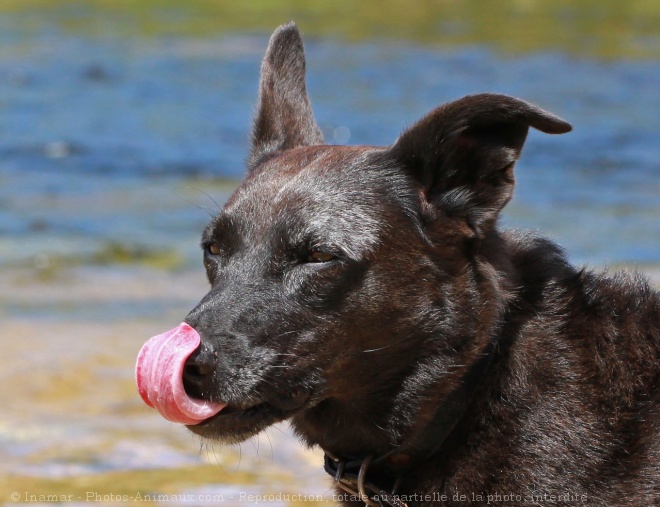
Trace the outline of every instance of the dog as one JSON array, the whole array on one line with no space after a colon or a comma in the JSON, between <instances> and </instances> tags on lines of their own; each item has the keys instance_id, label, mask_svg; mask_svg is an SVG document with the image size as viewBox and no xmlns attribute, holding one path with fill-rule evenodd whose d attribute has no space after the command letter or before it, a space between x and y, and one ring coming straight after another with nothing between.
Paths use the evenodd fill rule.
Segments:
<instances>
[{"instance_id":1,"label":"dog","mask_svg":"<svg viewBox=\"0 0 660 507\"><path fill-rule=\"evenodd\" d=\"M325 471L332 475L346 505L660 505L660 297L639 274L601 274L570 266L558 245L532 234L500 230L497 218L513 194L515 166L530 127L552 135L572 130L567 121L522 100L498 94L471 95L438 107L408 129L390 146L325 146L306 91L304 49L298 29L291 23L276 29L263 60L247 177L202 234L204 262L211 289L180 326L148 341L139 353L136 371L139 392L147 403L202 437L236 444L285 419L304 443L325 450Z\"/></svg>"}]
</instances>

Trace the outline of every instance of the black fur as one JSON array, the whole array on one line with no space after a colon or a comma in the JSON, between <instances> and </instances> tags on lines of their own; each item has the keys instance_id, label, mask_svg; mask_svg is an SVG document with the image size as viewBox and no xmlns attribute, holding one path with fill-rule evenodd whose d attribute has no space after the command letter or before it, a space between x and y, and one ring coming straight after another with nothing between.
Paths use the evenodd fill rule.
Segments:
<instances>
[{"instance_id":1,"label":"black fur","mask_svg":"<svg viewBox=\"0 0 660 507\"><path fill-rule=\"evenodd\" d=\"M400 495L410 503L458 504L545 505L660 505L660 298L640 275L598 274L570 266L558 246L536 236L499 231L496 218L513 193L513 166L520 154L529 126L554 135L571 130L565 121L521 100L494 94L471 95L434 110L387 148L324 146L305 88L303 45L297 30L292 23L275 31L264 60L248 176L203 234L204 261L212 289L186 319L202 336L202 347L189 359L183 381L191 396L229 403L229 407L191 431L225 442L238 442L286 418L303 441L340 456L355 457L386 454L425 430L492 341L495 345L493 357L449 439L414 469L400 468ZM386 481L391 471L384 466L369 473Z\"/></svg>"}]
</instances>

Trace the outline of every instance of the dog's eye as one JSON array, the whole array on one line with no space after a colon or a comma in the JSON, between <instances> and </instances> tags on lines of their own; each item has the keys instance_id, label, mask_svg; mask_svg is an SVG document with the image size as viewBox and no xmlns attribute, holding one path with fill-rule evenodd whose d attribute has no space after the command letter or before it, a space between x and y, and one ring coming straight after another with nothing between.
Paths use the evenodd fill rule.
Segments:
<instances>
[{"instance_id":1,"label":"dog's eye","mask_svg":"<svg viewBox=\"0 0 660 507\"><path fill-rule=\"evenodd\" d=\"M312 251L309 255L306 262L314 262L319 263L328 262L333 260L337 257L331 253L320 251Z\"/></svg>"},{"instance_id":2,"label":"dog's eye","mask_svg":"<svg viewBox=\"0 0 660 507\"><path fill-rule=\"evenodd\" d=\"M208 252L212 255L218 255L221 253L221 249L220 248L217 244L213 243L211 243L207 248Z\"/></svg>"}]
</instances>

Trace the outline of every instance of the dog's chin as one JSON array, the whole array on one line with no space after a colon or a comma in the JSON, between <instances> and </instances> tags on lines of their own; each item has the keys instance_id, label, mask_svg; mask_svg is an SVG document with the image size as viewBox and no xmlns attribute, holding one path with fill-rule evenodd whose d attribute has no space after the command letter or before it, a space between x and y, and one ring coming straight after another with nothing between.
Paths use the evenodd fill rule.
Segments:
<instances>
[{"instance_id":1,"label":"dog's chin","mask_svg":"<svg viewBox=\"0 0 660 507\"><path fill-rule=\"evenodd\" d=\"M288 419L306 408L310 397L307 392L303 395L299 395L296 399L278 400L274 402L265 401L245 407L230 404L218 413L196 425L187 425L188 429L199 436L223 443L230 444L239 443L259 433L270 426Z\"/></svg>"}]
</instances>

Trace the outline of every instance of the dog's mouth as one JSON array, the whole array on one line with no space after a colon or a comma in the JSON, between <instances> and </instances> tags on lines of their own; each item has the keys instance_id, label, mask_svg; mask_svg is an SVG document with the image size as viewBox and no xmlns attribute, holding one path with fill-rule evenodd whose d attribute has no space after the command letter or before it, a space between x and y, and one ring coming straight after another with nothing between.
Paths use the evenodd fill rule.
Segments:
<instances>
[{"instance_id":1,"label":"dog's mouth","mask_svg":"<svg viewBox=\"0 0 660 507\"><path fill-rule=\"evenodd\" d=\"M183 378L187 360L200 345L201 338L197 332L185 322L175 328L148 340L139 352L136 367L136 381L139 393L147 405L157 410L165 418L174 422L185 424L195 433L219 439L238 441L256 433L267 426L288 418L305 407L310 400L311 392L307 389L293 388L277 390L261 397L235 401L231 400L221 402L202 399L199 394L186 389Z\"/></svg>"},{"instance_id":2,"label":"dog's mouth","mask_svg":"<svg viewBox=\"0 0 660 507\"><path fill-rule=\"evenodd\" d=\"M199 423L187 426L190 430L199 435L217 440L227 441L232 443L241 441L257 433L271 425L288 419L295 414L307 408L312 397L310 392L305 390L294 390L286 395L263 401L252 403L227 404L221 411Z\"/></svg>"}]
</instances>

